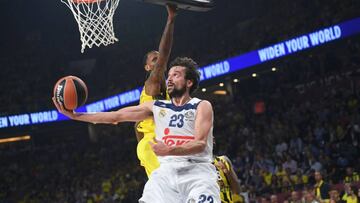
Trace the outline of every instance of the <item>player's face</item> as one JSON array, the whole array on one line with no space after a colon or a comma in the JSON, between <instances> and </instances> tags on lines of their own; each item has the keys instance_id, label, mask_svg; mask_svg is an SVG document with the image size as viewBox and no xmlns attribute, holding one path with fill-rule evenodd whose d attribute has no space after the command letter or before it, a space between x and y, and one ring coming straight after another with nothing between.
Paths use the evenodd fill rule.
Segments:
<instances>
[{"instance_id":1,"label":"player's face","mask_svg":"<svg viewBox=\"0 0 360 203\"><path fill-rule=\"evenodd\" d=\"M292 200L298 200L299 198L298 197L298 193L295 191L291 193Z\"/></svg>"},{"instance_id":2,"label":"player's face","mask_svg":"<svg viewBox=\"0 0 360 203\"><path fill-rule=\"evenodd\" d=\"M146 71L150 71L154 69L156 63L159 55L159 52L153 52L148 55L146 63L145 68Z\"/></svg>"},{"instance_id":3,"label":"player's face","mask_svg":"<svg viewBox=\"0 0 360 203\"><path fill-rule=\"evenodd\" d=\"M167 89L169 94L171 98L182 97L188 88L188 84L189 82L190 81L185 79L185 72L186 68L181 66L175 66L171 68L168 74L167 85Z\"/></svg>"},{"instance_id":4,"label":"player's face","mask_svg":"<svg viewBox=\"0 0 360 203\"><path fill-rule=\"evenodd\" d=\"M318 181L322 180L322 176L321 176L320 172L315 172L315 180Z\"/></svg>"}]
</instances>

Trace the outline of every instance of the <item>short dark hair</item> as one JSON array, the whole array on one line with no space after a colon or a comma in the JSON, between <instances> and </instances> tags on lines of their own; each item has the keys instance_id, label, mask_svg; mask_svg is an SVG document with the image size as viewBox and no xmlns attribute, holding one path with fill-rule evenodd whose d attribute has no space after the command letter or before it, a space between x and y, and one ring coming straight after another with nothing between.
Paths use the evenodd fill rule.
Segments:
<instances>
[{"instance_id":1,"label":"short dark hair","mask_svg":"<svg viewBox=\"0 0 360 203\"><path fill-rule=\"evenodd\" d=\"M144 55L143 62L144 67L147 63L147 59L150 54L158 52L159 51L153 50L148 52Z\"/></svg>"},{"instance_id":2,"label":"short dark hair","mask_svg":"<svg viewBox=\"0 0 360 203\"><path fill-rule=\"evenodd\" d=\"M196 69L198 69L198 64L192 59L188 57L176 57L170 64L170 68L176 66L186 67L185 75L185 79L190 80L194 83L193 84L190 89L189 93L191 94L192 93L198 88L200 79L200 72Z\"/></svg>"}]
</instances>

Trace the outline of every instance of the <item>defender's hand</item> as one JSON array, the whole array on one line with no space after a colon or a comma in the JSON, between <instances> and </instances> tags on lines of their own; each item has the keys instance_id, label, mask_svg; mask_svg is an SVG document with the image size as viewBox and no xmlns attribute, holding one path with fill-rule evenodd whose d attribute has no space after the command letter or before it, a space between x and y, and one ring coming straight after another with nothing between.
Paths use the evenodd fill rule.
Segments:
<instances>
[{"instance_id":1,"label":"defender's hand","mask_svg":"<svg viewBox=\"0 0 360 203\"><path fill-rule=\"evenodd\" d=\"M62 105L63 104L59 104L56 100L54 96L52 99L54 104L59 112L72 119L74 119L76 115L74 111L70 111L65 109Z\"/></svg>"},{"instance_id":2,"label":"defender's hand","mask_svg":"<svg viewBox=\"0 0 360 203\"><path fill-rule=\"evenodd\" d=\"M177 6L173 5L166 5L168 13L168 17L169 19L173 19L177 16L177 12L178 10Z\"/></svg>"}]
</instances>

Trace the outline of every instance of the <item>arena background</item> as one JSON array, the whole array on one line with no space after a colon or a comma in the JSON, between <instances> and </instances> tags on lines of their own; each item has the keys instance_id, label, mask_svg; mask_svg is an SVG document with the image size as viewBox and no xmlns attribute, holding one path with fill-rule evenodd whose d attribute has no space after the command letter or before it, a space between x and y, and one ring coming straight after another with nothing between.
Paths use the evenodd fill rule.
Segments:
<instances>
[{"instance_id":1,"label":"arena background","mask_svg":"<svg viewBox=\"0 0 360 203\"><path fill-rule=\"evenodd\" d=\"M0 139L29 135L31 139L15 142L0 143L0 202L137 202L147 178L136 157L136 141L131 122L114 126L104 125L92 125L71 121L62 121L33 124L13 124L10 116L55 110L51 100L53 86L58 79L66 75L76 75L85 81L89 90L88 104L135 89L143 85L145 77L142 61L146 51L157 49L166 18L166 8L129 0L121 0L114 18L115 32L120 41L107 47L87 49L81 55L78 29L70 10L59 1L34 0L22 1L0 1L2 25L0 48L0 85ZM272 195L276 195L278 203L292 198L291 192L296 191L303 195L304 201L312 201L304 194L314 186L313 171L320 169L326 182L330 183L333 188L343 194L346 177L354 177L359 170L360 131L359 122L360 23L351 24L351 29L359 30L351 35L252 66L203 81L195 96L208 99L213 103L215 114L214 134L216 141L215 154L226 154L232 160L247 202L260 202L275 201ZM178 56L191 56L203 67L258 50L360 17L360 2L356 0L299 0L295 1L243 0L220 0L213 11L202 13L180 11L176 21L172 59ZM355 179L352 185L359 186ZM283 168L289 168L283 175Z\"/></svg>"}]
</instances>

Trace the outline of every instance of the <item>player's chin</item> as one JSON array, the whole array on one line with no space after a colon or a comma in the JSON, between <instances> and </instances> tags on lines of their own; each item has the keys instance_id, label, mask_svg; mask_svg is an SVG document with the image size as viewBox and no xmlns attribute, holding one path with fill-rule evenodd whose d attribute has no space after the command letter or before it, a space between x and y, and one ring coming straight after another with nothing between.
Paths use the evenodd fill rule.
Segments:
<instances>
[{"instance_id":1,"label":"player's chin","mask_svg":"<svg viewBox=\"0 0 360 203\"><path fill-rule=\"evenodd\" d=\"M168 86L167 91L169 92L167 93L172 93L174 89L174 87L172 86Z\"/></svg>"}]
</instances>

